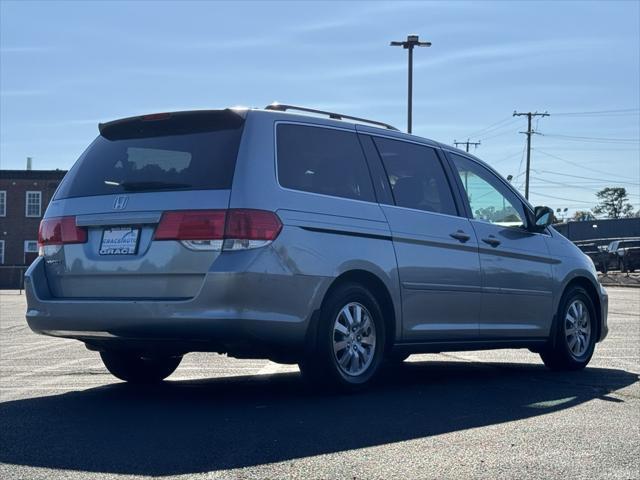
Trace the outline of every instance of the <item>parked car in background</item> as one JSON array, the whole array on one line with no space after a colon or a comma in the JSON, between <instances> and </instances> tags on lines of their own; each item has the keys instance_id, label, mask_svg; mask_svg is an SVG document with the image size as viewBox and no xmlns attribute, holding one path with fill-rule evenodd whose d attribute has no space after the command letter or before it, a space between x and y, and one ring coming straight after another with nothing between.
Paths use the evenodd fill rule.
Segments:
<instances>
[{"instance_id":1,"label":"parked car in background","mask_svg":"<svg viewBox=\"0 0 640 480\"><path fill-rule=\"evenodd\" d=\"M26 272L27 321L32 330L43 334L79 340L100 354L107 369L119 379L140 383L158 382L171 375L187 352L211 351L242 358L268 358L281 363L297 363L310 383L354 390L371 383L384 360L401 361L413 353L502 348L524 348L537 352L550 369L579 370L589 363L597 343L607 336L607 295L592 263L573 243L550 227L554 212L547 207L533 207L504 179L480 159L445 144L406 134L379 122L299 107L272 105L264 109L231 109L157 114L123 119L100 125L100 134L81 156L57 190L41 224L39 242L41 255Z\"/></svg>"},{"instance_id":2,"label":"parked car in background","mask_svg":"<svg viewBox=\"0 0 640 480\"><path fill-rule=\"evenodd\" d=\"M599 245L595 242L580 242L575 245L592 260L597 271L605 273L611 269L609 263L609 256L606 245Z\"/></svg>"},{"instance_id":3,"label":"parked car in background","mask_svg":"<svg viewBox=\"0 0 640 480\"><path fill-rule=\"evenodd\" d=\"M614 269L620 270L622 272L632 272L637 269L640 269L640 238L630 238L613 241L609 244L607 248L609 265Z\"/></svg>"}]
</instances>

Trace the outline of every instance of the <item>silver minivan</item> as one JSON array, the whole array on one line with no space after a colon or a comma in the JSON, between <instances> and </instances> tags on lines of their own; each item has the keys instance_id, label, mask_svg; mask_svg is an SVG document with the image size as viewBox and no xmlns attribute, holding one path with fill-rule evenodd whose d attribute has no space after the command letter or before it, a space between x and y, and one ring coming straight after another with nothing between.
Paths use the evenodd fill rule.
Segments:
<instances>
[{"instance_id":1,"label":"silver minivan","mask_svg":"<svg viewBox=\"0 0 640 480\"><path fill-rule=\"evenodd\" d=\"M175 370L186 352L218 352L241 358L267 358L279 363L299 363L303 376L315 384L351 390L370 384L384 361L400 362L413 353L522 347L539 353L551 369L583 369L591 359L596 344L607 335L607 295L589 258L550 226L554 215L548 207L531 207L512 186L478 158L447 145L403 133L384 123L277 103L264 109L223 109L145 115L99 124L100 133L64 178L46 212L39 231L40 256L26 272L27 322L36 333L80 340L100 354L108 370L120 379L139 383L160 382Z\"/></svg>"}]
</instances>

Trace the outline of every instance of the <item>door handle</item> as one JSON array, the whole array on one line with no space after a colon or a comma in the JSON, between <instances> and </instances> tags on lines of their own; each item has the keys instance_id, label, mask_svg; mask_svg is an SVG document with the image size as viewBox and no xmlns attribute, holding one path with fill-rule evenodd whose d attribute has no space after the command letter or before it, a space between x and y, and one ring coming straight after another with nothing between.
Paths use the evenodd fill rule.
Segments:
<instances>
[{"instance_id":1,"label":"door handle","mask_svg":"<svg viewBox=\"0 0 640 480\"><path fill-rule=\"evenodd\" d=\"M451 237L463 243L467 242L471 237L467 234L461 230L459 230L455 232L450 234Z\"/></svg>"},{"instance_id":2,"label":"door handle","mask_svg":"<svg viewBox=\"0 0 640 480\"><path fill-rule=\"evenodd\" d=\"M483 238L482 241L487 244L495 248L501 244L500 240L499 240L492 235L491 235L487 238Z\"/></svg>"}]
</instances>

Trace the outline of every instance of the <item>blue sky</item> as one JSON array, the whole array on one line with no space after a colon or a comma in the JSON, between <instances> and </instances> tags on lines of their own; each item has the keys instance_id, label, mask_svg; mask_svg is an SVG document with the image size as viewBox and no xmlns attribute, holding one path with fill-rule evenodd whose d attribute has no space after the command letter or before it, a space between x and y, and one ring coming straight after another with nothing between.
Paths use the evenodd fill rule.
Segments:
<instances>
[{"instance_id":1,"label":"blue sky","mask_svg":"<svg viewBox=\"0 0 640 480\"><path fill-rule=\"evenodd\" d=\"M531 202L574 210L592 207L597 189L607 186L626 186L636 209L640 206L640 2L297 2L18 2L0 1L0 162L2 168L24 168L26 156L34 157L34 169L68 168L97 133L97 122L140 113L240 105L261 107L273 101L306 105L374 118L406 128L406 51L388 46L389 40L401 40L409 33L417 33L434 46L415 51L414 133L448 143L468 139L483 142L475 153L521 187L524 166L523 157L525 117L511 118L512 111L547 111L552 115L533 123L539 133L533 140Z\"/></svg>"}]
</instances>

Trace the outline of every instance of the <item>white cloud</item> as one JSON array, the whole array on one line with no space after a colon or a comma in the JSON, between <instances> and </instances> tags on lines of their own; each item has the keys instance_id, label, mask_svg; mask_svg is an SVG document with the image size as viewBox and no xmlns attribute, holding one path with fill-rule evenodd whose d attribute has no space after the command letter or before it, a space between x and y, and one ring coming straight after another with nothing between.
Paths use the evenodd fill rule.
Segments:
<instances>
[{"instance_id":1,"label":"white cloud","mask_svg":"<svg viewBox=\"0 0 640 480\"><path fill-rule=\"evenodd\" d=\"M432 47L425 53L426 59L414 59L414 70L458 63L464 60L473 62L484 61L492 59L500 59L507 60L535 54L541 55L556 52L579 51L587 51L591 48L602 47L610 43L606 39L578 38L570 39L554 39L525 42L515 42L486 45L450 51L442 54L437 53L437 49ZM404 57L395 62L369 64L343 69L336 69L328 71L310 73L310 76L337 79L376 75L406 71L406 61Z\"/></svg>"}]
</instances>

